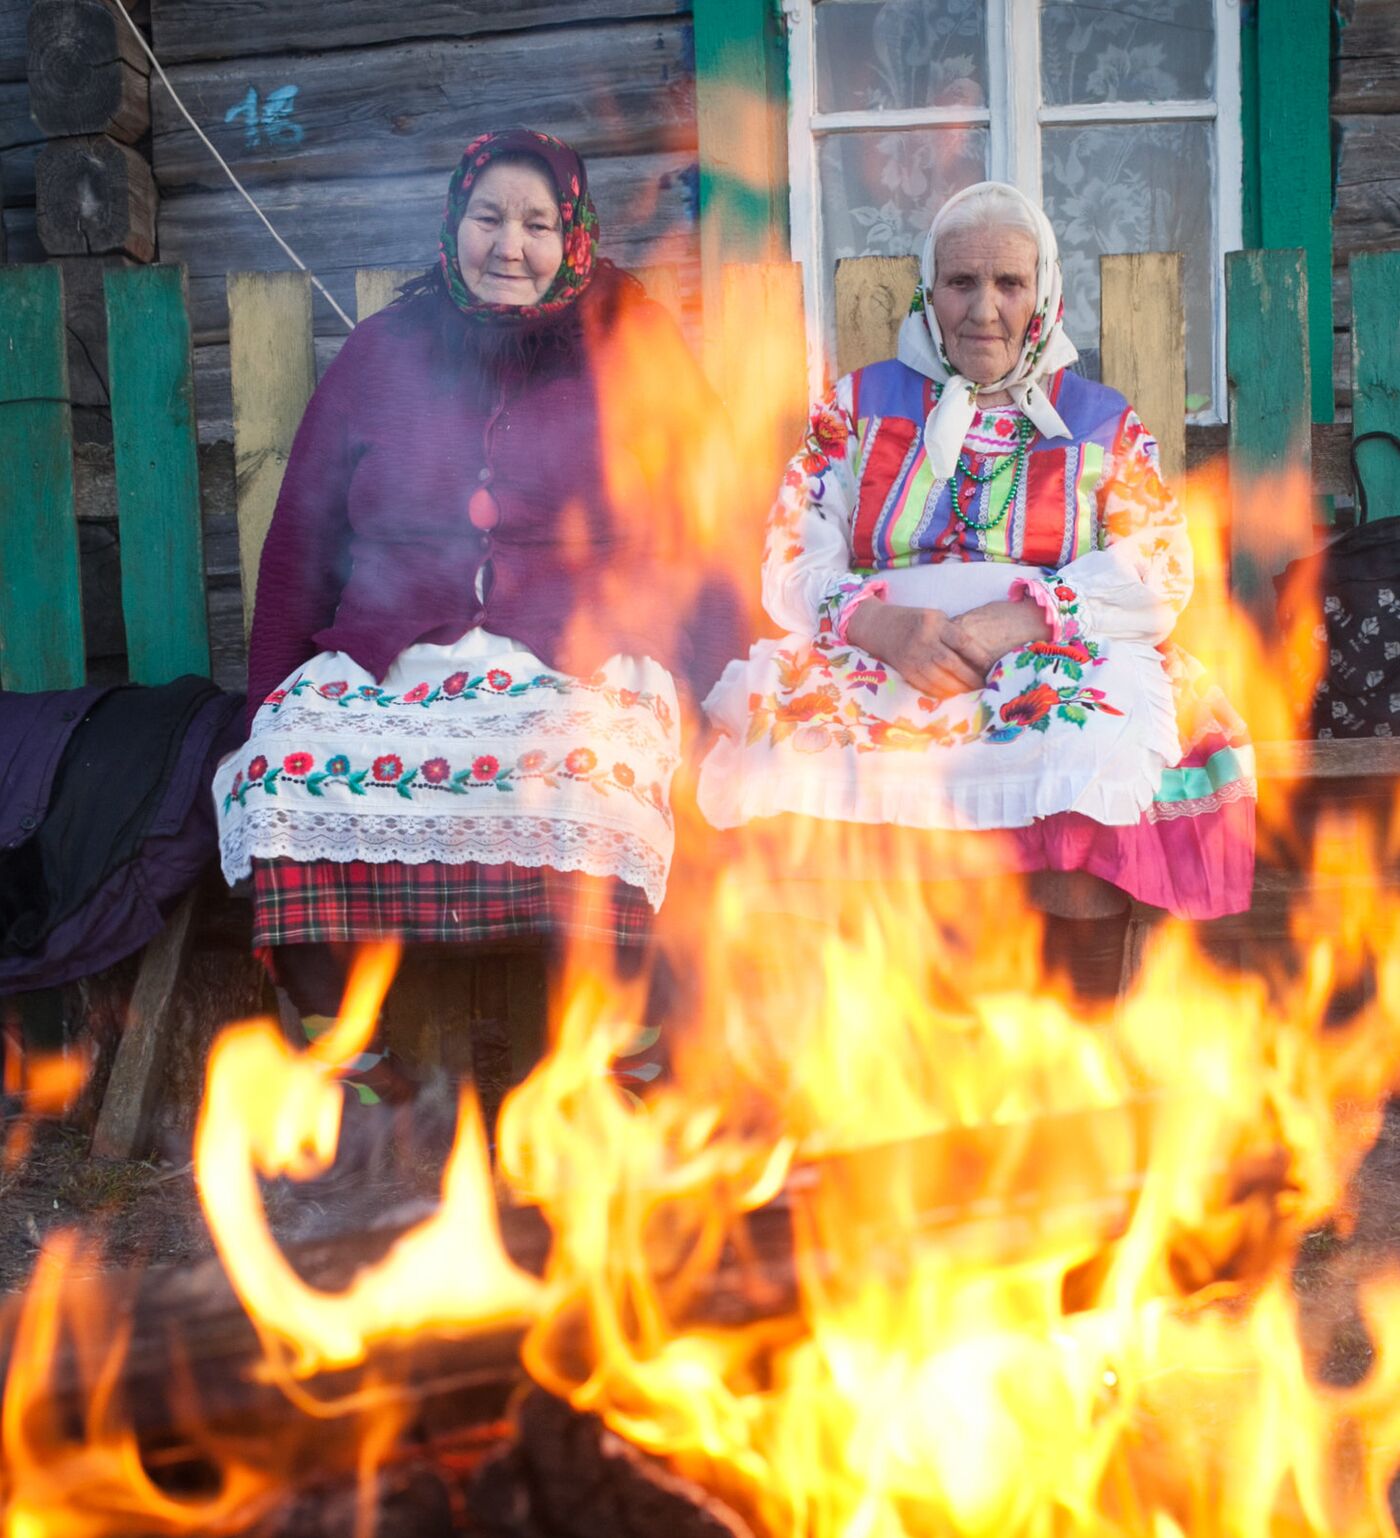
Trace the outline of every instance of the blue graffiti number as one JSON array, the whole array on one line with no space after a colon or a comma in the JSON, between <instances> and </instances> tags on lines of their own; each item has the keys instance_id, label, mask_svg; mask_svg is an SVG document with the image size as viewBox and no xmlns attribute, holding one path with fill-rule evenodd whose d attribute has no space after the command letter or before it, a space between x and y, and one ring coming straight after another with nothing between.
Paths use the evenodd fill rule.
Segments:
<instances>
[{"instance_id":1,"label":"blue graffiti number","mask_svg":"<svg viewBox=\"0 0 1400 1538\"><path fill-rule=\"evenodd\" d=\"M299 86L285 85L268 92L263 98L256 88L250 86L245 96L226 112L224 121L230 124L241 120L245 126L245 140L248 148L258 148L265 142L275 147L290 148L301 143L304 136L303 127L293 119Z\"/></svg>"}]
</instances>

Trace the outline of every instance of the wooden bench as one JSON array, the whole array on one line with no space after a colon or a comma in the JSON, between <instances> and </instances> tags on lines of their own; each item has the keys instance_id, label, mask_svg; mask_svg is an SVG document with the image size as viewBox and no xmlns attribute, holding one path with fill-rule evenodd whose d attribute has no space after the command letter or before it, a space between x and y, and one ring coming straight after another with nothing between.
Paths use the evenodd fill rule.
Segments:
<instances>
[{"instance_id":1,"label":"wooden bench","mask_svg":"<svg viewBox=\"0 0 1400 1538\"><path fill-rule=\"evenodd\" d=\"M1223 451L1236 475L1227 531L1232 594L1205 594L1206 606L1233 598L1267 629L1273 624L1272 576L1316 543L1311 516L1282 522L1278 508L1243 495L1238 469L1282 471L1290 461L1311 470L1319 494L1343 493L1348 432L1400 427L1400 345L1395 324L1400 252L1352 260L1355 411L1353 427L1308 428L1309 385L1302 253L1252 251L1227 258L1229 427L1187 430L1180 258L1171 255L1103 258L1103 375L1133 400L1160 440L1169 475ZM113 269L106 277L117 516L121 538L121 589L131 679L156 685L185 672L208 673L210 655L188 310L181 268ZM55 265L0 268L0 593L0 688L29 690L74 687L84 680L84 643L60 271ZM309 282L301 273L231 275L230 346L239 551L245 628L251 621L257 563L298 422L316 381ZM735 425L739 456L771 481L798 437L805 406L801 272L793 263L729 267L723 275L721 316L707 337L706 359L724 397L746 405ZM94 1142L104 1154L144 1152L174 1018L173 997L191 935L193 899L186 899L144 955ZM917 276L912 258L864 258L837 265L838 368L889 356ZM1265 742L1257 750L1261 784L1286 789L1303 780L1335 790L1400 771L1400 741ZM476 1006L499 1014L521 1040L538 1041L544 1004L536 968L517 966L475 985ZM359 317L383 307L403 273L367 270L356 278ZM662 267L642 275L655 297L678 309L675 274ZM1400 511L1400 478L1382 466L1373 504Z\"/></svg>"}]
</instances>

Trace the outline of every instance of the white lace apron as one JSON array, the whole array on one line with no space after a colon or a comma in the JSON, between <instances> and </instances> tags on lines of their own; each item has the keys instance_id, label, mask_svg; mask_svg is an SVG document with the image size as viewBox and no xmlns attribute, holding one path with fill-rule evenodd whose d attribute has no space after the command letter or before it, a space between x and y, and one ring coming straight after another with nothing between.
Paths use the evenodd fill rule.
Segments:
<instances>
[{"instance_id":1,"label":"white lace apron","mask_svg":"<svg viewBox=\"0 0 1400 1538\"><path fill-rule=\"evenodd\" d=\"M230 884L248 875L252 858L384 862L505 863L619 878L644 890L654 909L662 902L675 843L668 789L679 757L679 709L672 677L652 659L614 656L587 680L554 672L516 643L477 629L449 646L413 645L400 654L381 683L339 651L320 654L294 671L258 710L248 744L221 762L214 784L223 871Z\"/></svg>"}]
</instances>

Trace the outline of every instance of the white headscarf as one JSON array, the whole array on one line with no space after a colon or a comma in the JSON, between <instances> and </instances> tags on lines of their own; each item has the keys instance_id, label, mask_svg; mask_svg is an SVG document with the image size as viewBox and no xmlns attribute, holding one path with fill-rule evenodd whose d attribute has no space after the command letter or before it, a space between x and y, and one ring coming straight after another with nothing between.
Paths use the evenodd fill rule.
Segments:
<instances>
[{"instance_id":1,"label":"white headscarf","mask_svg":"<svg viewBox=\"0 0 1400 1538\"><path fill-rule=\"evenodd\" d=\"M942 205L927 235L921 259L921 280L910 313L901 324L897 352L899 360L923 375L943 384L941 396L925 423L924 442L932 471L940 479L950 478L977 407L977 395L1006 391L1045 437L1067 437L1071 434L1038 381L1077 359L1077 351L1063 331L1062 281L1055 232L1041 209L1017 189L1001 183L983 182L960 191ZM958 374L949 361L933 307L937 242L953 209L992 188L1011 195L1025 207L1037 233L1036 302L1019 357L1011 370L999 380L980 386Z\"/></svg>"}]
</instances>

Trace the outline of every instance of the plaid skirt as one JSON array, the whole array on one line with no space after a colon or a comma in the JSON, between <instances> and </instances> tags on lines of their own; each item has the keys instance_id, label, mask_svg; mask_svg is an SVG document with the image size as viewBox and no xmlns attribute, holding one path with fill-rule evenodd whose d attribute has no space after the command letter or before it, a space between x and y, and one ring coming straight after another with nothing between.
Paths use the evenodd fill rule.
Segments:
<instances>
[{"instance_id":1,"label":"plaid skirt","mask_svg":"<svg viewBox=\"0 0 1400 1538\"><path fill-rule=\"evenodd\" d=\"M408 943L490 942L549 935L634 943L648 938L654 915L644 890L619 879L514 864L300 861L253 859L252 868L255 950L284 945L396 938Z\"/></svg>"}]
</instances>

